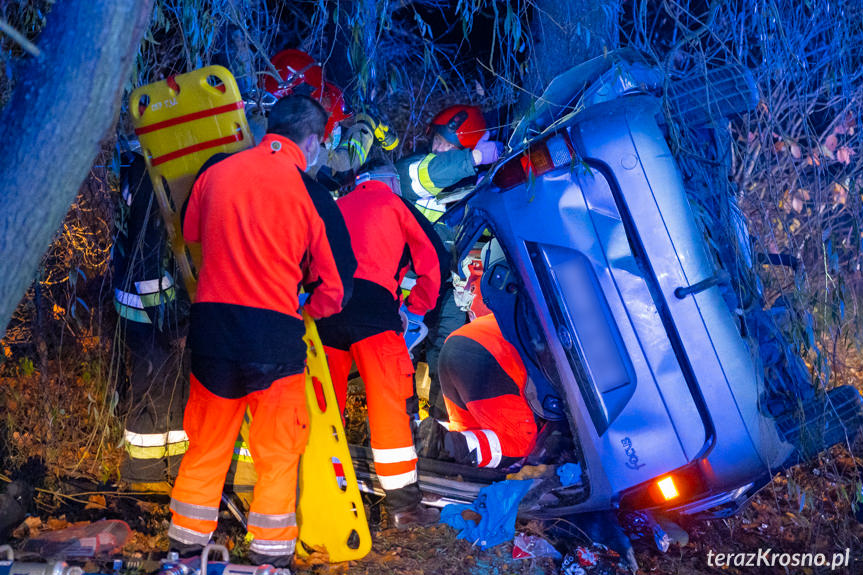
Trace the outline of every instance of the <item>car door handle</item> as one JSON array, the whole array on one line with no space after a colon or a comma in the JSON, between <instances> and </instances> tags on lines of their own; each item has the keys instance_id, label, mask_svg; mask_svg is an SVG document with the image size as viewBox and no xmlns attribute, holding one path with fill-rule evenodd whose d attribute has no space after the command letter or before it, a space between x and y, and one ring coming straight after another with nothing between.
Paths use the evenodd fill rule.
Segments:
<instances>
[{"instance_id":1,"label":"car door handle","mask_svg":"<svg viewBox=\"0 0 863 575\"><path fill-rule=\"evenodd\" d=\"M687 287L679 287L674 290L674 295L679 299L683 299L689 295L693 295L704 291L714 286L721 284L730 284L730 276L727 271L721 270L712 276Z\"/></svg>"}]
</instances>

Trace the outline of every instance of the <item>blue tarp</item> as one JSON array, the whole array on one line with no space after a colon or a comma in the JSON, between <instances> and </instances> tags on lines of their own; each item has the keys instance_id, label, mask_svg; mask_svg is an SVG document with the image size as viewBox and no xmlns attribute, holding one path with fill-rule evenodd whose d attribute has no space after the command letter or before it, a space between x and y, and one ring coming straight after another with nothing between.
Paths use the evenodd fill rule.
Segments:
<instances>
[{"instance_id":1,"label":"blue tarp","mask_svg":"<svg viewBox=\"0 0 863 575\"><path fill-rule=\"evenodd\" d=\"M473 503L469 505L450 504L444 508L441 514L441 522L449 525L459 531L457 538L466 540L485 549L513 539L515 534L515 521L519 503L532 484L532 480L508 480L495 483L482 489ZM462 517L463 511L473 511L482 517L479 523Z\"/></svg>"}]
</instances>

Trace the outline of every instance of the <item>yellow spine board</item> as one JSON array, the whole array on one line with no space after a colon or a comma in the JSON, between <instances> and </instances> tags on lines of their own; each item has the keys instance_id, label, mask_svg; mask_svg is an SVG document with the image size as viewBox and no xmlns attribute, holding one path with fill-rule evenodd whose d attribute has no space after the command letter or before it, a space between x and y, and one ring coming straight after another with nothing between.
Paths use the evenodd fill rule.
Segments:
<instances>
[{"instance_id":1,"label":"yellow spine board","mask_svg":"<svg viewBox=\"0 0 863 575\"><path fill-rule=\"evenodd\" d=\"M371 549L372 541L347 442L324 351L313 320L304 313L306 331L304 339L307 345L306 396L310 420L310 439L300 462L299 486L300 496L297 508L300 542L313 549L326 549L331 562L336 562L362 559ZM340 462L344 478L337 477L334 462ZM301 555L306 553L300 544L296 550ZM322 392L323 402L319 402L318 395Z\"/></svg>"},{"instance_id":2,"label":"yellow spine board","mask_svg":"<svg viewBox=\"0 0 863 575\"><path fill-rule=\"evenodd\" d=\"M188 251L180 232L180 212L190 192L195 176L206 161L214 154L240 151L253 145L236 82L228 70L219 66L211 66L136 89L130 97L130 110L177 262L193 302L195 283L193 263L200 264L199 249ZM300 539L310 547L326 549L332 562L360 559L371 550L371 539L322 345L312 320L306 316L306 342L308 347L306 389L310 415L310 440L300 467L300 496L298 502L298 521L300 525ZM314 389L314 381L320 382L326 402L332 409L322 410L318 405ZM345 491L339 487L333 464L333 457L342 463ZM358 546L351 547L347 542L355 530ZM242 440L248 442L248 425L240 431Z\"/></svg>"},{"instance_id":3,"label":"yellow spine board","mask_svg":"<svg viewBox=\"0 0 863 575\"><path fill-rule=\"evenodd\" d=\"M180 216L181 209L190 192L195 176L206 161L216 153L230 153L242 150L252 145L252 138L244 112L242 99L235 80L228 70L220 66L210 66L185 74L171 77L166 80L140 87L131 94L129 107L135 131L138 136L177 263L191 298L195 292L194 263L201 263L198 246L188 252L182 238Z\"/></svg>"}]
</instances>

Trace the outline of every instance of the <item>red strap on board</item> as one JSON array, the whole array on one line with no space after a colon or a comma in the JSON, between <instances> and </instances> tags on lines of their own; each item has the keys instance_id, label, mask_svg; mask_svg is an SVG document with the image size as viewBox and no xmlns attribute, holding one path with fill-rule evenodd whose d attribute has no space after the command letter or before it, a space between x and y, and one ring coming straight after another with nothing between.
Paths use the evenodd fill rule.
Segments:
<instances>
[{"instance_id":1,"label":"red strap on board","mask_svg":"<svg viewBox=\"0 0 863 575\"><path fill-rule=\"evenodd\" d=\"M243 100L233 103L188 114L146 126L141 127L135 130L136 135L141 135L188 122L244 108Z\"/></svg>"},{"instance_id":2,"label":"red strap on board","mask_svg":"<svg viewBox=\"0 0 863 575\"><path fill-rule=\"evenodd\" d=\"M187 155L211 148L229 144L243 140L243 135L241 131L240 133L216 139L198 143L191 146L185 147L152 159L151 166L157 166L166 162L174 160Z\"/></svg>"}]
</instances>

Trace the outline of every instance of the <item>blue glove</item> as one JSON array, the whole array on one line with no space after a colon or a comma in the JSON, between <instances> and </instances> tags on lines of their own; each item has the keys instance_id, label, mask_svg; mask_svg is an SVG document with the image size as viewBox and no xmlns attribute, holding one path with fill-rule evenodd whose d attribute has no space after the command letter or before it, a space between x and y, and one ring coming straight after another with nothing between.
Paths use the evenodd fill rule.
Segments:
<instances>
[{"instance_id":1,"label":"blue glove","mask_svg":"<svg viewBox=\"0 0 863 575\"><path fill-rule=\"evenodd\" d=\"M404 336L409 352L421 342L424 340L428 333L428 328L423 322L424 316L413 313L407 310L406 306L402 305L399 311L403 321Z\"/></svg>"},{"instance_id":2,"label":"blue glove","mask_svg":"<svg viewBox=\"0 0 863 575\"><path fill-rule=\"evenodd\" d=\"M299 294L298 295L298 300L299 304L298 308L298 312L302 313L303 308L307 301L310 295L309 293L301 293Z\"/></svg>"}]
</instances>

